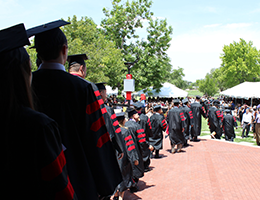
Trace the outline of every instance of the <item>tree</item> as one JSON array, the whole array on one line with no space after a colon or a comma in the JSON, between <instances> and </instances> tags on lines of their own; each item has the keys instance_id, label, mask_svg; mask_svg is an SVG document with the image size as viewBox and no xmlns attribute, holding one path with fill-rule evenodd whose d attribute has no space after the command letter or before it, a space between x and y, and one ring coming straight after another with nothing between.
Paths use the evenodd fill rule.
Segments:
<instances>
[{"instance_id":1,"label":"tree","mask_svg":"<svg viewBox=\"0 0 260 200\"><path fill-rule=\"evenodd\" d=\"M87 79L95 83L98 82L107 82L109 86L115 87L117 86L117 82L122 79L122 74L124 69L123 59L121 51L117 49L114 42L108 40L102 35L94 22L91 18L83 17L79 21L75 15L71 20L70 16L67 21L71 22L71 24L63 27L63 30L67 38L68 42L69 50L69 54L76 54L87 53L88 59L86 62L87 70L87 74L86 79Z\"/></svg>"},{"instance_id":2,"label":"tree","mask_svg":"<svg viewBox=\"0 0 260 200\"><path fill-rule=\"evenodd\" d=\"M104 8L103 11L106 18L101 23L104 35L111 41L115 41L117 48L121 50L125 61L132 62L138 58L138 61L131 70L132 75L135 80L135 86L136 90L148 88L152 86L158 91L165 79L167 72L171 69L170 60L166 52L170 45L169 43L171 40L172 28L168 26L166 20L152 19L153 13L149 10L153 2L146 0L141 0L121 3L121 0L112 0L112 8L110 11ZM147 34L146 39L140 39L136 32L137 28L143 28L143 23L148 21ZM122 81L121 86L122 88Z\"/></svg>"},{"instance_id":3,"label":"tree","mask_svg":"<svg viewBox=\"0 0 260 200\"><path fill-rule=\"evenodd\" d=\"M229 45L225 45L223 49L223 53L220 58L222 59L221 70L219 73L223 75L223 76L220 81L223 81L223 87L225 88L229 88L246 81L254 81L254 80L259 78L260 70L259 64L260 56L260 52L254 47L253 46L253 42L249 40L248 44L245 40L241 39L240 40L239 42L235 42L235 41Z\"/></svg>"},{"instance_id":4,"label":"tree","mask_svg":"<svg viewBox=\"0 0 260 200\"><path fill-rule=\"evenodd\" d=\"M185 75L183 71L184 71L184 69L179 67L177 69L173 69L170 73L167 74L167 82L174 84L177 87L183 89L187 89L189 86L189 82L184 80L183 79L183 78Z\"/></svg>"},{"instance_id":5,"label":"tree","mask_svg":"<svg viewBox=\"0 0 260 200\"><path fill-rule=\"evenodd\" d=\"M204 93L205 94L209 96L212 96L217 93L218 89L216 85L216 83L212 77L211 78L211 74L207 73L207 76L206 74L205 79L199 80L196 81L196 82L199 87L199 91Z\"/></svg>"}]
</instances>

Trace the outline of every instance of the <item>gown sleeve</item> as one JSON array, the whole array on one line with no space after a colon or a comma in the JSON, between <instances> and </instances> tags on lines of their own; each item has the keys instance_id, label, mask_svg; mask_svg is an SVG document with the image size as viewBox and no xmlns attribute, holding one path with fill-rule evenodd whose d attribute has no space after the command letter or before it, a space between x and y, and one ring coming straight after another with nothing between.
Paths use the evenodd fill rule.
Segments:
<instances>
[{"instance_id":1,"label":"gown sleeve","mask_svg":"<svg viewBox=\"0 0 260 200\"><path fill-rule=\"evenodd\" d=\"M118 184L122 181L122 177L121 172L119 168L114 149L111 142L110 137L105 124L105 121L102 114L106 111L103 107L101 110L101 107L104 103L97 88L95 84L91 83L86 89L87 96L86 103L86 135L86 142L88 139L86 150L87 150L86 155L88 155L89 163L96 186L98 193L102 196L112 195L114 191Z\"/></svg>"},{"instance_id":2,"label":"gown sleeve","mask_svg":"<svg viewBox=\"0 0 260 200\"><path fill-rule=\"evenodd\" d=\"M166 120L164 116L162 116L161 120L160 118L161 122L160 120L160 125L163 131L165 131L167 126L167 124Z\"/></svg>"},{"instance_id":3,"label":"gown sleeve","mask_svg":"<svg viewBox=\"0 0 260 200\"><path fill-rule=\"evenodd\" d=\"M66 161L62 147L60 135L55 122L52 122L44 127L44 133L40 135L38 143L39 145L40 158L39 160L40 174L42 182L41 186L44 191L48 191L51 193L55 194L55 200L76 200L77 198L67 173L66 165Z\"/></svg>"},{"instance_id":4,"label":"gown sleeve","mask_svg":"<svg viewBox=\"0 0 260 200\"><path fill-rule=\"evenodd\" d=\"M127 151L127 155L130 161L133 162L140 159L139 158L135 145L135 144L132 137L131 133L126 128L124 135L124 140L126 147Z\"/></svg>"}]
</instances>

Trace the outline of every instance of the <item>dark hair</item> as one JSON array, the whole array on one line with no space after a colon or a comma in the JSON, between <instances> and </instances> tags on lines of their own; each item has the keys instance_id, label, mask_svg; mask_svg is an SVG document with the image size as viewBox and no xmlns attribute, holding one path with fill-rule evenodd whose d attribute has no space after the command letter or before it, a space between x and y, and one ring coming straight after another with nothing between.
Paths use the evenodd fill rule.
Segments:
<instances>
[{"instance_id":1,"label":"dark hair","mask_svg":"<svg viewBox=\"0 0 260 200\"><path fill-rule=\"evenodd\" d=\"M35 43L36 51L38 52L40 59L44 61L48 61L53 59L57 59L59 56L59 54L62 49L63 45L67 45L67 41L66 37L62 31L58 28L56 29L50 30L36 35L35 38Z\"/></svg>"},{"instance_id":2,"label":"dark hair","mask_svg":"<svg viewBox=\"0 0 260 200\"><path fill-rule=\"evenodd\" d=\"M29 107L33 109L33 102L30 83L30 78L31 70L29 56L24 48L19 48L6 53L0 54L1 64L0 66L2 70L0 76L0 105L2 106L3 110L4 121L2 121L7 129L11 121L18 113L21 106Z\"/></svg>"}]
</instances>

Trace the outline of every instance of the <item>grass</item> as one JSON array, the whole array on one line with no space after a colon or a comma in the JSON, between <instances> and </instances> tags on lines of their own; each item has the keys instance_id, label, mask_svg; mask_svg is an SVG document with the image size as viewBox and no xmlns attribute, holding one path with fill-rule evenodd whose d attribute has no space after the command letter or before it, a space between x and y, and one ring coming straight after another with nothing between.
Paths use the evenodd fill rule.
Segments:
<instances>
[{"instance_id":1,"label":"grass","mask_svg":"<svg viewBox=\"0 0 260 200\"><path fill-rule=\"evenodd\" d=\"M237 136L240 136L241 137L242 133L242 129L243 130L240 126L240 122L238 122L238 129L235 129L236 137L234 140L234 142L240 143L241 142L246 142L251 143L255 145L256 145L256 142L254 138L253 139L253 134L250 130L249 134L249 137L247 138L238 138ZM202 119L202 125L201 132L201 136L210 135L210 132L209 128L207 124L207 120L203 118ZM223 139L225 139L224 134L222 136Z\"/></svg>"},{"instance_id":2,"label":"grass","mask_svg":"<svg viewBox=\"0 0 260 200\"><path fill-rule=\"evenodd\" d=\"M201 96L205 95L203 93L197 90L188 90L187 93L188 91L188 96L193 97L197 96L197 95ZM219 92L218 94L217 92L214 96L214 98L216 98L220 96Z\"/></svg>"},{"instance_id":3,"label":"grass","mask_svg":"<svg viewBox=\"0 0 260 200\"><path fill-rule=\"evenodd\" d=\"M188 92L188 96L190 96L195 97L196 95L203 96L203 93L197 90L189 90Z\"/></svg>"}]
</instances>

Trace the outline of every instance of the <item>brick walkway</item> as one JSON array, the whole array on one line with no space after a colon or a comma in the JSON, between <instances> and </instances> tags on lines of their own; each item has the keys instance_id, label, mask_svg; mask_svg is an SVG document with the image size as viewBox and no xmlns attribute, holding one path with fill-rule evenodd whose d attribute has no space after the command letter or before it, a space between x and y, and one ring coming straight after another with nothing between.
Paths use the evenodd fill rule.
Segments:
<instances>
[{"instance_id":1,"label":"brick walkway","mask_svg":"<svg viewBox=\"0 0 260 200\"><path fill-rule=\"evenodd\" d=\"M170 200L174 199L179 200L212 200L233 200L260 199L260 148L246 146L225 142L203 139L199 142L190 142L192 146L185 148L183 153L170 154L170 150L169 139L164 139L164 148L161 152L164 158L158 159L152 159L151 166L153 170L149 172L140 180L139 185L140 191L134 194L127 191L124 200L135 200L139 199L148 200Z\"/></svg>"}]
</instances>

